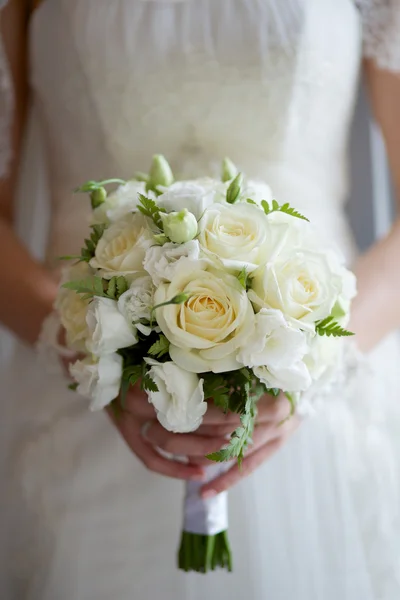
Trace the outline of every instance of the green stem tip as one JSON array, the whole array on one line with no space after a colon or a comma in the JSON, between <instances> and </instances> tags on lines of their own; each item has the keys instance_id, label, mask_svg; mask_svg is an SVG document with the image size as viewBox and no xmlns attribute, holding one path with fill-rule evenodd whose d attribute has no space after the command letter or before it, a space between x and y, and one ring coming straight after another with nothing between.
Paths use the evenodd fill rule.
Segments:
<instances>
[{"instance_id":1,"label":"green stem tip","mask_svg":"<svg viewBox=\"0 0 400 600\"><path fill-rule=\"evenodd\" d=\"M195 534L184 531L182 533L180 548L178 554L178 568L186 572L194 571L200 573L206 573L221 568L231 572L232 570L232 557L227 530L215 535L205 535Z\"/></svg>"}]
</instances>

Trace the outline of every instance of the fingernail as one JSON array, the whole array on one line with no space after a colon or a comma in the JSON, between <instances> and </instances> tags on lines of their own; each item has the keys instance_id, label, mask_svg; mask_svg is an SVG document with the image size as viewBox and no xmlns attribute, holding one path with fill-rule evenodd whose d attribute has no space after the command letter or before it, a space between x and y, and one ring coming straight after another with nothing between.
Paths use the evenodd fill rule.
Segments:
<instances>
[{"instance_id":1,"label":"fingernail","mask_svg":"<svg viewBox=\"0 0 400 600\"><path fill-rule=\"evenodd\" d=\"M217 491L212 489L210 489L203 492L202 491L201 497L204 499L209 499L214 497L217 495Z\"/></svg>"}]
</instances>

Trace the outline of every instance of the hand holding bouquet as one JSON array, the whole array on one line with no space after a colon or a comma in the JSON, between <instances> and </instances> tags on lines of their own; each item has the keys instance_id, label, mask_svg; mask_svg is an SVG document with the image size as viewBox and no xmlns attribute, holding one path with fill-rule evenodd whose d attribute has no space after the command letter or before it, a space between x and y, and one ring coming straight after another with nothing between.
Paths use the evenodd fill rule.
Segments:
<instances>
[{"instance_id":1,"label":"hand holding bouquet","mask_svg":"<svg viewBox=\"0 0 400 600\"><path fill-rule=\"evenodd\" d=\"M337 338L351 335L345 328L355 290L354 276L346 270L337 254L323 247L308 220L289 205L273 201L267 185L245 180L228 159L224 161L222 181L207 179L174 182L170 167L163 157L155 156L149 175L140 174L134 181L89 181L77 191L90 193L92 208L92 232L78 257L67 257L75 261L60 289L57 308L66 331L68 347L85 355L70 367L77 391L91 400L91 410L101 409L111 403L118 410L123 409L128 387L138 384L145 390L163 428L180 434L197 430L211 402L225 412L238 413L241 422L220 450L209 455L208 479L215 477L232 460L241 461L251 441L257 413L257 401L264 395L285 393L291 405L289 419L304 396L332 374L342 346ZM217 567L232 568L227 533L226 493L205 501L197 494L201 484L188 481L185 508L185 524L179 556L179 568L203 572ZM118 183L117 189L108 195L105 186Z\"/></svg>"}]
</instances>

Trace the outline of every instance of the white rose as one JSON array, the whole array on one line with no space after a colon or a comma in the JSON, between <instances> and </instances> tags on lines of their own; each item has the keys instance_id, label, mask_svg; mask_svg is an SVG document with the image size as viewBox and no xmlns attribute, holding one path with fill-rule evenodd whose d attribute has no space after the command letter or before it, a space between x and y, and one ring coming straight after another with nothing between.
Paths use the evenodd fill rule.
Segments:
<instances>
[{"instance_id":1,"label":"white rose","mask_svg":"<svg viewBox=\"0 0 400 600\"><path fill-rule=\"evenodd\" d=\"M315 322L323 319L330 315L335 304L343 291L343 277L332 268L327 252L289 248L287 252L283 252L277 258L255 272L251 282L252 288L249 292L249 299L259 308L275 308L281 310L287 319L294 321L296 325L313 331Z\"/></svg>"},{"instance_id":2,"label":"white rose","mask_svg":"<svg viewBox=\"0 0 400 600\"><path fill-rule=\"evenodd\" d=\"M207 404L204 400L203 381L194 374L184 370L172 362L160 363L152 359L145 358L146 362L150 365L149 375L158 387L158 392L148 392L149 400L156 409L158 420L165 429L178 433L192 432L198 428L207 409Z\"/></svg>"},{"instance_id":3,"label":"white rose","mask_svg":"<svg viewBox=\"0 0 400 600\"><path fill-rule=\"evenodd\" d=\"M70 366L70 372L72 377L78 383L77 392L91 400L90 409L94 411L102 409L118 396L119 392L122 375L122 357L117 354L108 354L100 357L93 362L89 357L83 360L79 360Z\"/></svg>"},{"instance_id":4,"label":"white rose","mask_svg":"<svg viewBox=\"0 0 400 600\"><path fill-rule=\"evenodd\" d=\"M268 218L258 207L247 203L238 203L236 204L216 204L206 210L199 224L200 232L198 240L202 251L209 257L223 264L226 269L240 270L245 267L248 272L252 272L259 266L265 264L270 243L270 236Z\"/></svg>"},{"instance_id":5,"label":"white rose","mask_svg":"<svg viewBox=\"0 0 400 600\"><path fill-rule=\"evenodd\" d=\"M255 317L254 329L245 346L238 355L238 359L248 367L252 368L255 375L269 388L277 388L290 392L305 391L311 384L311 377L303 359L308 350L308 343L306 334L299 330L292 327L288 324L280 310L270 309L262 309Z\"/></svg>"},{"instance_id":6,"label":"white rose","mask_svg":"<svg viewBox=\"0 0 400 600\"><path fill-rule=\"evenodd\" d=\"M198 241L193 240L183 244L166 243L162 246L152 246L146 252L143 264L144 267L151 277L156 287L162 282L171 281L177 268L185 261L197 261L200 253L200 247Z\"/></svg>"},{"instance_id":7,"label":"white rose","mask_svg":"<svg viewBox=\"0 0 400 600\"><path fill-rule=\"evenodd\" d=\"M198 373L211 371L215 372L232 371L244 365L237 360L237 355L253 325L254 313L245 291L236 278L224 272L215 270L203 264L188 261L177 268L171 283L160 285L155 294L155 305L161 304L182 293L190 295L189 299L181 305L167 305L156 310L156 317L158 324L170 343L170 356L173 361L187 371Z\"/></svg>"},{"instance_id":8,"label":"white rose","mask_svg":"<svg viewBox=\"0 0 400 600\"><path fill-rule=\"evenodd\" d=\"M272 203L273 197L271 189L267 184L260 180L246 180L244 189L242 192L241 196L243 199L250 198L260 206L262 200L266 201L270 204Z\"/></svg>"},{"instance_id":9,"label":"white rose","mask_svg":"<svg viewBox=\"0 0 400 600\"><path fill-rule=\"evenodd\" d=\"M100 297L95 297L89 306L86 318L89 334L86 344L89 351L96 355L111 354L122 348L125 348L136 344L138 340L134 329L119 311L117 302L111 299Z\"/></svg>"},{"instance_id":10,"label":"white rose","mask_svg":"<svg viewBox=\"0 0 400 600\"><path fill-rule=\"evenodd\" d=\"M135 180L131 180L120 186L108 196L104 203L94 210L92 216L93 223L103 223L114 222L120 219L129 213L137 210L138 200L138 193L143 194L154 199L154 192L146 192L145 187L145 183Z\"/></svg>"},{"instance_id":11,"label":"white rose","mask_svg":"<svg viewBox=\"0 0 400 600\"><path fill-rule=\"evenodd\" d=\"M145 335L149 335L153 329L149 326L151 319L151 310L154 304L154 293L155 289L151 277L146 275L133 281L129 289L121 295L118 301L118 306L120 311L125 317L129 323Z\"/></svg>"},{"instance_id":12,"label":"white rose","mask_svg":"<svg viewBox=\"0 0 400 600\"><path fill-rule=\"evenodd\" d=\"M88 336L88 331L86 319L89 301L82 299L82 295L78 294L74 291L60 287L56 301L55 307L59 314L61 323L66 332L66 344L70 349L83 352L86 348L85 344ZM90 267L84 261L64 270L62 276L61 283L65 283L69 281L84 279L92 274Z\"/></svg>"},{"instance_id":13,"label":"white rose","mask_svg":"<svg viewBox=\"0 0 400 600\"><path fill-rule=\"evenodd\" d=\"M189 211L199 220L206 209L208 207L215 202L221 200L225 197L227 185L212 179L200 179L198 180L192 180L177 182L171 185L163 194L158 197L157 203L159 207L163 207L168 212L178 212L186 208Z\"/></svg>"},{"instance_id":14,"label":"white rose","mask_svg":"<svg viewBox=\"0 0 400 600\"><path fill-rule=\"evenodd\" d=\"M343 339L339 339L334 337L316 335L310 338L308 351L304 358L304 361L314 382L325 378L327 371L335 367L338 363L343 350Z\"/></svg>"},{"instance_id":15,"label":"white rose","mask_svg":"<svg viewBox=\"0 0 400 600\"><path fill-rule=\"evenodd\" d=\"M135 274L144 272L142 265L146 250L153 244L152 234L148 220L140 213L135 213L117 221L105 230L96 248L94 258L91 259L90 264L94 269L99 269L99 274L106 279L110 279L114 276L121 275L125 276L131 279Z\"/></svg>"}]
</instances>

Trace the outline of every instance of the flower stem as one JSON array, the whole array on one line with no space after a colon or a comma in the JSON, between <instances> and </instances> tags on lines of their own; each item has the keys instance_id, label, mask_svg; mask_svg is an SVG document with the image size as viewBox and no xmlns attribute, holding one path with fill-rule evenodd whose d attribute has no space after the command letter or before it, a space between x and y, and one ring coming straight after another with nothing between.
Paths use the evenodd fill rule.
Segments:
<instances>
[{"instance_id":1,"label":"flower stem","mask_svg":"<svg viewBox=\"0 0 400 600\"><path fill-rule=\"evenodd\" d=\"M214 535L203 535L195 534L184 531L182 533L180 548L178 554L178 567L186 572L193 571L201 573L206 573L221 568L231 572L232 570L232 559L227 530Z\"/></svg>"}]
</instances>

